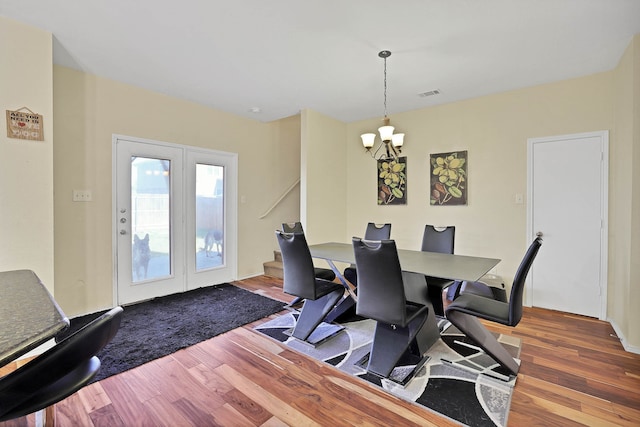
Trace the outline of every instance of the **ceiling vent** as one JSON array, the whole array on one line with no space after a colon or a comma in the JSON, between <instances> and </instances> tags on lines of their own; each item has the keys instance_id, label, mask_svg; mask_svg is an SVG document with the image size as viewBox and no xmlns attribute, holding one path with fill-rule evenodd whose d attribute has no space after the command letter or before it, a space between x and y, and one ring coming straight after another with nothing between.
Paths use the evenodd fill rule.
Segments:
<instances>
[{"instance_id":1,"label":"ceiling vent","mask_svg":"<svg viewBox=\"0 0 640 427\"><path fill-rule=\"evenodd\" d=\"M419 97L425 97L432 96L440 94L440 90L436 89L437 90L433 90L421 93L418 94Z\"/></svg>"}]
</instances>

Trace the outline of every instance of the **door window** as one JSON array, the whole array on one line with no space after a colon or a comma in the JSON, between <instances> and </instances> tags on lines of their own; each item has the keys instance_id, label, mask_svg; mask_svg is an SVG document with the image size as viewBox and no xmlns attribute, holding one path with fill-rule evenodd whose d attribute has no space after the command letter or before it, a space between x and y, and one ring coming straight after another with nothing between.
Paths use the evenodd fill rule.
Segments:
<instances>
[{"instance_id":1,"label":"door window","mask_svg":"<svg viewBox=\"0 0 640 427\"><path fill-rule=\"evenodd\" d=\"M132 259L132 281L136 282L170 276L171 257L170 209L171 179L170 181L171 162L167 160L143 157L131 157L131 211Z\"/></svg>"},{"instance_id":2,"label":"door window","mask_svg":"<svg viewBox=\"0 0 640 427\"><path fill-rule=\"evenodd\" d=\"M196 183L195 187L196 199L196 271L217 267L224 264L224 167L215 165L196 163Z\"/></svg>"}]
</instances>

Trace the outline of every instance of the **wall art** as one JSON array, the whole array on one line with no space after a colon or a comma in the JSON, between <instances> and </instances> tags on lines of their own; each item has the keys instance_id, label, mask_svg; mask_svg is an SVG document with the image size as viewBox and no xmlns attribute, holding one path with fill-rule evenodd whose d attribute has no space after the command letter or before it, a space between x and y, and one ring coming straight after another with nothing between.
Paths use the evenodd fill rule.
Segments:
<instances>
[{"instance_id":1,"label":"wall art","mask_svg":"<svg viewBox=\"0 0 640 427\"><path fill-rule=\"evenodd\" d=\"M378 185L378 205L403 205L407 203L407 194L406 157L400 157L396 159L381 159L377 161Z\"/></svg>"},{"instance_id":2,"label":"wall art","mask_svg":"<svg viewBox=\"0 0 640 427\"><path fill-rule=\"evenodd\" d=\"M438 206L449 205L467 205L467 188L468 184L467 169L467 151L457 151L455 152L432 154L430 156L430 204Z\"/></svg>"},{"instance_id":3,"label":"wall art","mask_svg":"<svg viewBox=\"0 0 640 427\"><path fill-rule=\"evenodd\" d=\"M12 138L39 141L44 141L43 130L43 119L42 115L32 112L29 108L23 107L14 111L10 110L6 110L7 133L7 137Z\"/></svg>"}]
</instances>

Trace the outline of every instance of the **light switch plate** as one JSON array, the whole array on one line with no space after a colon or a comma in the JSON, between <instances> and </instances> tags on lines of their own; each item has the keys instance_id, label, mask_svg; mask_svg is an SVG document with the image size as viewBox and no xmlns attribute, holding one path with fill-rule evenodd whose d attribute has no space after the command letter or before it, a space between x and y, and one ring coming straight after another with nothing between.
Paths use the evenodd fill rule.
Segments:
<instances>
[{"instance_id":1,"label":"light switch plate","mask_svg":"<svg viewBox=\"0 0 640 427\"><path fill-rule=\"evenodd\" d=\"M76 202L85 202L92 201L92 192L89 190L73 190L73 201Z\"/></svg>"}]
</instances>

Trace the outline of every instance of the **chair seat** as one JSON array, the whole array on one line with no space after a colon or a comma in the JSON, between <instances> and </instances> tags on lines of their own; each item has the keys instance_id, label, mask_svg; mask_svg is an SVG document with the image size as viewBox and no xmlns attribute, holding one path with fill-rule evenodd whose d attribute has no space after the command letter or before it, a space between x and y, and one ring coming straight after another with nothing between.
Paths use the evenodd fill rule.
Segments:
<instances>
[{"instance_id":1,"label":"chair seat","mask_svg":"<svg viewBox=\"0 0 640 427\"><path fill-rule=\"evenodd\" d=\"M355 266L351 267L346 267L344 270L343 275L345 279L355 286L357 286L357 271Z\"/></svg>"},{"instance_id":2,"label":"chair seat","mask_svg":"<svg viewBox=\"0 0 640 427\"><path fill-rule=\"evenodd\" d=\"M336 278L336 274L330 269L324 268L315 267L317 268L314 268L315 277L321 279L332 281Z\"/></svg>"},{"instance_id":3,"label":"chair seat","mask_svg":"<svg viewBox=\"0 0 640 427\"><path fill-rule=\"evenodd\" d=\"M0 378L0 421L21 417L52 405L69 396L83 387L94 377L100 367L100 360L96 356L114 337L120 325L123 310L119 305L67 337L61 340L48 350L14 371Z\"/></svg>"},{"instance_id":4,"label":"chair seat","mask_svg":"<svg viewBox=\"0 0 640 427\"><path fill-rule=\"evenodd\" d=\"M413 321L417 316L421 315L425 312L428 311L428 307L424 305L420 304L412 303L414 302L407 301L406 310L406 325L400 325L404 327Z\"/></svg>"},{"instance_id":5,"label":"chair seat","mask_svg":"<svg viewBox=\"0 0 640 427\"><path fill-rule=\"evenodd\" d=\"M95 356L90 359L82 363L63 377L51 384L43 387L38 390L27 400L0 416L0 422L2 422L27 415L50 406L71 395L90 382L96 375L101 365L100 360Z\"/></svg>"},{"instance_id":6,"label":"chair seat","mask_svg":"<svg viewBox=\"0 0 640 427\"><path fill-rule=\"evenodd\" d=\"M334 291L339 289L344 291L344 288L342 284L326 280L320 279L316 279L317 298L320 298Z\"/></svg>"},{"instance_id":7,"label":"chair seat","mask_svg":"<svg viewBox=\"0 0 640 427\"><path fill-rule=\"evenodd\" d=\"M510 326L509 317L509 304L507 303L472 294L461 294L447 307L447 312L453 310L468 314L494 322Z\"/></svg>"}]
</instances>

